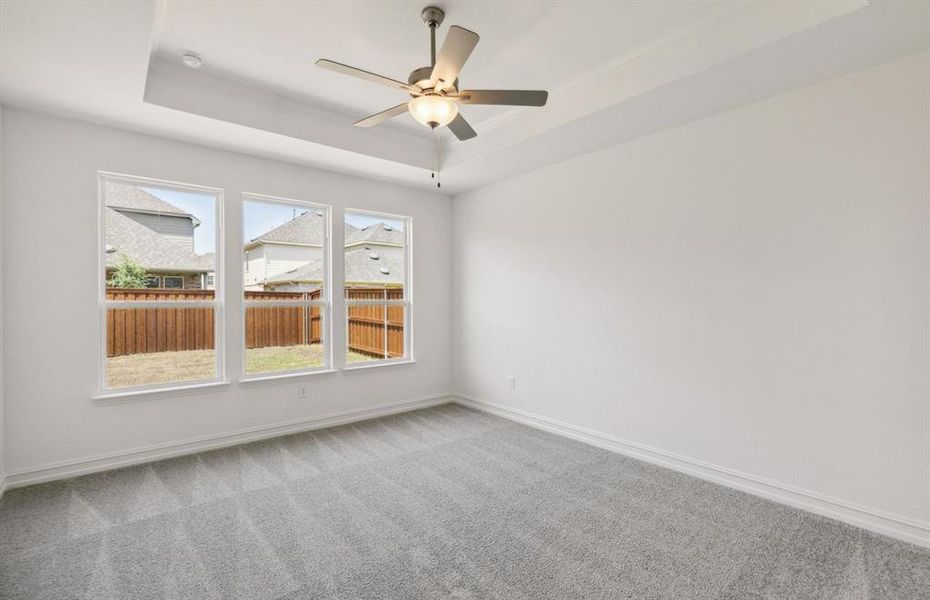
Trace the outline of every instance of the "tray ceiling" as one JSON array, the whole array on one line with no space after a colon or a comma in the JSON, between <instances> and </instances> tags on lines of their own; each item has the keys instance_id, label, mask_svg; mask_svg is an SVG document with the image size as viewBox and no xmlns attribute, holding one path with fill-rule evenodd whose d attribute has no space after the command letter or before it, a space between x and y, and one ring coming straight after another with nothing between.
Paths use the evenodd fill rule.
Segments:
<instances>
[{"instance_id":1,"label":"tray ceiling","mask_svg":"<svg viewBox=\"0 0 930 600\"><path fill-rule=\"evenodd\" d=\"M123 3L98 2L60 3L53 12L41 3L0 2L0 102L176 138L415 186L430 187L428 171L434 159L431 133L407 115L368 131L351 126L351 122L404 101L404 94L315 68L314 60L325 57L397 78L428 62L428 31L418 16L425 2L211 2L173 0ZM454 23L478 32L482 38L461 76L467 87L549 89L551 101L542 109L466 106L463 111L480 136L464 143L443 136L443 192L456 193L720 111L930 47L930 3L847 0L666 2L649 0L618 2L437 2L447 13L438 38ZM206 62L198 72L181 65L180 53L196 51Z\"/></svg>"}]
</instances>

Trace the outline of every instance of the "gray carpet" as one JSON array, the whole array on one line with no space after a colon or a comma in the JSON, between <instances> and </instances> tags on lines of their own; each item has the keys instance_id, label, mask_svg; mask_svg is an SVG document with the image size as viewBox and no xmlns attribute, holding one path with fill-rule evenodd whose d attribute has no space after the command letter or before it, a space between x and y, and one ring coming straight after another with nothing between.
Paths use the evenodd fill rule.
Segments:
<instances>
[{"instance_id":1,"label":"gray carpet","mask_svg":"<svg viewBox=\"0 0 930 600\"><path fill-rule=\"evenodd\" d=\"M0 597L37 599L262 598L555 598L930 598L930 551L454 405L440 407L7 492L0 505Z\"/></svg>"}]
</instances>

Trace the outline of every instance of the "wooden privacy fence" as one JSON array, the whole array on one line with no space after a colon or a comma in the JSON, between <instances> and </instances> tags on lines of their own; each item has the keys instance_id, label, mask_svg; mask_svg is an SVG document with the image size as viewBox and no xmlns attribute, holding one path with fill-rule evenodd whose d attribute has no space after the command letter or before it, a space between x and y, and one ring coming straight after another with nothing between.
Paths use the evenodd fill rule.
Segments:
<instances>
[{"instance_id":1,"label":"wooden privacy fence","mask_svg":"<svg viewBox=\"0 0 930 600\"><path fill-rule=\"evenodd\" d=\"M178 308L148 308L108 309L107 314L107 357L155 352L214 349L215 345L214 309L209 307L198 307ZM212 301L215 293L210 290L137 289L107 289L106 300L123 301Z\"/></svg>"},{"instance_id":2,"label":"wooden privacy fence","mask_svg":"<svg viewBox=\"0 0 930 600\"><path fill-rule=\"evenodd\" d=\"M144 353L212 349L215 345L215 316L212 307L119 308L107 310L107 357ZM245 318L245 342L247 348L317 344L322 341L322 313L320 307L259 307L254 305L247 308ZM348 306L348 346L351 351L375 357L396 357L404 355L403 306L365 306ZM106 300L121 301L211 301L215 298L212 290L138 289L107 289ZM247 291L244 298L249 301L317 300L321 292L317 290L312 292L283 292ZM388 300L403 299L402 289L352 288L347 290L347 299Z\"/></svg>"},{"instance_id":3,"label":"wooden privacy fence","mask_svg":"<svg viewBox=\"0 0 930 600\"><path fill-rule=\"evenodd\" d=\"M369 305L347 305L348 324L347 345L351 351L370 356L381 358L392 358L404 356L404 305ZM346 288L346 300L403 300L403 288Z\"/></svg>"},{"instance_id":4,"label":"wooden privacy fence","mask_svg":"<svg viewBox=\"0 0 930 600\"><path fill-rule=\"evenodd\" d=\"M280 307L258 307L254 306L247 306L245 320L246 348L261 348L275 346L288 346L308 344L319 344L322 339L322 317L321 308L316 306ZM319 300L320 290L305 293L291 292L245 291L245 299L249 301L262 301Z\"/></svg>"}]
</instances>

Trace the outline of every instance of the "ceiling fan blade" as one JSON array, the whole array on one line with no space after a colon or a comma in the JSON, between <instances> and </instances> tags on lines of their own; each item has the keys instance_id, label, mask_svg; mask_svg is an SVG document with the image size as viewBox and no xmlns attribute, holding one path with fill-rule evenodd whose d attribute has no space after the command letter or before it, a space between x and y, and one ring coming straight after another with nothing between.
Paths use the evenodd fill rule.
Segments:
<instances>
[{"instance_id":1,"label":"ceiling fan blade","mask_svg":"<svg viewBox=\"0 0 930 600\"><path fill-rule=\"evenodd\" d=\"M336 62L325 59L319 59L315 64L322 68L339 73L363 79L372 82L377 83L419 95L422 91L419 87L412 85L367 71Z\"/></svg>"},{"instance_id":2,"label":"ceiling fan blade","mask_svg":"<svg viewBox=\"0 0 930 600\"><path fill-rule=\"evenodd\" d=\"M453 83L458 77L461 69L478 42L479 38L478 34L458 26L452 26L447 34L436 60L431 75L431 81L440 89Z\"/></svg>"},{"instance_id":3,"label":"ceiling fan blade","mask_svg":"<svg viewBox=\"0 0 930 600\"><path fill-rule=\"evenodd\" d=\"M355 126L368 128L375 126L387 120L404 113L408 112L408 103L404 103L370 116L354 123Z\"/></svg>"},{"instance_id":4,"label":"ceiling fan blade","mask_svg":"<svg viewBox=\"0 0 930 600\"><path fill-rule=\"evenodd\" d=\"M472 128L464 118L460 112L447 126L460 141L464 141L476 137L477 133Z\"/></svg>"},{"instance_id":5,"label":"ceiling fan blade","mask_svg":"<svg viewBox=\"0 0 930 600\"><path fill-rule=\"evenodd\" d=\"M548 91L526 90L463 90L453 99L462 104L529 106L544 106L547 101Z\"/></svg>"}]
</instances>

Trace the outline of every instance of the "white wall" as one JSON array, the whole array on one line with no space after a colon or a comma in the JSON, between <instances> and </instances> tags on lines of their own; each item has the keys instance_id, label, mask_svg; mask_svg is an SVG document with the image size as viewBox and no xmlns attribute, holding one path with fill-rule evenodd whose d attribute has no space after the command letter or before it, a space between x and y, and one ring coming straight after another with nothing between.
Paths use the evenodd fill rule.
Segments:
<instances>
[{"instance_id":1,"label":"white wall","mask_svg":"<svg viewBox=\"0 0 930 600\"><path fill-rule=\"evenodd\" d=\"M3 113L2 161L6 175L2 185L7 205L3 231L6 369L7 473L26 470L57 462L175 441L449 392L451 380L451 200L437 194L312 169L8 108ZM235 257L226 273L227 330L230 372L241 364L239 320L241 201L243 191L314 201L333 205L334 248L342 247L342 207L349 206L412 216L414 224L414 331L417 364L303 377L310 399L297 399L297 382L268 385L233 386L221 391L108 405L92 402L97 380L97 169L224 188L226 192L226 255ZM333 258L335 314L340 314L342 253L336 252ZM344 327L335 326L333 335L344 338Z\"/></svg>"},{"instance_id":2,"label":"white wall","mask_svg":"<svg viewBox=\"0 0 930 600\"><path fill-rule=\"evenodd\" d=\"M770 480L918 522L930 524L930 237L930 55L923 53L565 162L463 195L454 199L455 389L465 395ZM516 376L516 390L508 390L507 376Z\"/></svg>"},{"instance_id":3,"label":"white wall","mask_svg":"<svg viewBox=\"0 0 930 600\"><path fill-rule=\"evenodd\" d=\"M2 495L5 481L5 441L4 390L5 386L4 365L4 327L3 284L4 280L3 257L3 248L4 200L4 164L0 156L0 495ZM3 121L5 108L0 105L0 148L2 148L3 140Z\"/></svg>"}]
</instances>

